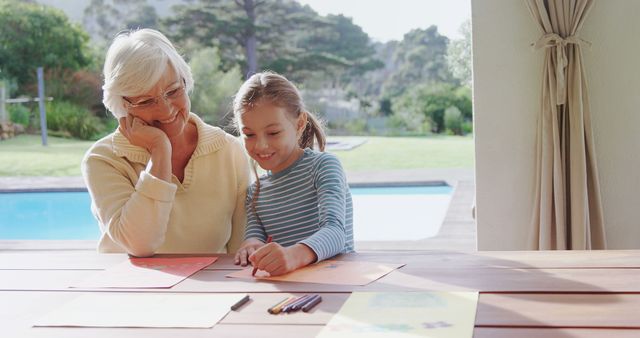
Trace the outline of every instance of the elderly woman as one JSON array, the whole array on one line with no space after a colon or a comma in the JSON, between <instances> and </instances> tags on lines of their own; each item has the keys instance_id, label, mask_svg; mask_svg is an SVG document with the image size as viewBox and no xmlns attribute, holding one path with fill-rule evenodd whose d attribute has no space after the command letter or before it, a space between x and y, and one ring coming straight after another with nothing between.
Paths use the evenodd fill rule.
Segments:
<instances>
[{"instance_id":1,"label":"elderly woman","mask_svg":"<svg viewBox=\"0 0 640 338\"><path fill-rule=\"evenodd\" d=\"M189 93L194 85L190 68L165 36L155 30L143 29L118 35L108 50L104 67L103 103L119 121L119 129L92 145L82 163L82 172L92 200L92 210L99 223L102 233L98 248L100 252L126 252L135 256L149 256L155 253L234 253L242 242L246 221L244 205L249 177L247 157L239 140L216 127L208 125L190 111Z\"/></svg>"}]
</instances>

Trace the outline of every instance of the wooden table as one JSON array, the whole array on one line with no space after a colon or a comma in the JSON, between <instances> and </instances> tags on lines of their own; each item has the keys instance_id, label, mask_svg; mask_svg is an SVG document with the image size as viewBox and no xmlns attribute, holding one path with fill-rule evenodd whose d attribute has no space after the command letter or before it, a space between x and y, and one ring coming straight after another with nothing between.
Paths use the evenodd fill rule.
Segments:
<instances>
[{"instance_id":1,"label":"wooden table","mask_svg":"<svg viewBox=\"0 0 640 338\"><path fill-rule=\"evenodd\" d=\"M640 250L626 251L494 252L469 253L428 251L418 252L369 252L341 256L337 259L398 263L407 263L404 267L366 286L351 286L242 280L225 278L226 274L240 267L233 265L230 255L221 255L217 262L168 290L109 290L69 289L68 285L89 275L125 260L127 256L119 254L98 254L86 251L69 252L51 251L0 251L0 320L2 337L237 337L314 337L338 310L352 291L480 291L474 334L476 338L527 337L554 337L567 338L596 337L640 337ZM32 323L41 316L79 295L88 292L162 292L217 293L234 292L251 294L252 301L237 312L231 312L212 329L136 329L66 328L31 328ZM322 292L323 302L311 312L282 315L269 315L265 309L287 296Z\"/></svg>"}]
</instances>

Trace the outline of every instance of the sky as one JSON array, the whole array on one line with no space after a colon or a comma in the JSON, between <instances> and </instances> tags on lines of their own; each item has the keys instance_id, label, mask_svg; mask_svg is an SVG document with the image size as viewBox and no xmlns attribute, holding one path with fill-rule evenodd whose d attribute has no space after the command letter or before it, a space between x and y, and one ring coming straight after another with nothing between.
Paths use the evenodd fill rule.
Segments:
<instances>
[{"instance_id":1,"label":"sky","mask_svg":"<svg viewBox=\"0 0 640 338\"><path fill-rule=\"evenodd\" d=\"M384 42L391 40L402 40L403 35L413 29L419 28L423 29L436 24L440 33L452 39L462 38L458 31L461 24L471 16L470 0L297 0L303 4L307 4L321 15L332 14L342 14L353 19L354 23L360 26L374 40Z\"/></svg>"}]
</instances>

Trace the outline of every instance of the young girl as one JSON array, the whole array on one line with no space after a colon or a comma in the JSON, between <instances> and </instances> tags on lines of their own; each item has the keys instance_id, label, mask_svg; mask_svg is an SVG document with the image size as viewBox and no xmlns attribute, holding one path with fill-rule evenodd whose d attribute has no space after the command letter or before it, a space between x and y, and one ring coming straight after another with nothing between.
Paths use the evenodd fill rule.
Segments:
<instances>
[{"instance_id":1,"label":"young girl","mask_svg":"<svg viewBox=\"0 0 640 338\"><path fill-rule=\"evenodd\" d=\"M235 263L244 266L249 262L256 268L267 272L271 275L280 275L342 253L353 252L353 230L352 199L341 164L334 155L323 152L325 144L324 133L317 119L305 109L301 96L296 87L283 76L270 72L262 72L254 75L243 84L236 95L234 102L235 121L243 137L246 150L250 157L268 173L259 178L254 162L254 170L257 180L248 190L246 205L248 220L245 239L235 257ZM315 141L320 151L313 150ZM268 244L267 238L274 240Z\"/></svg>"}]
</instances>

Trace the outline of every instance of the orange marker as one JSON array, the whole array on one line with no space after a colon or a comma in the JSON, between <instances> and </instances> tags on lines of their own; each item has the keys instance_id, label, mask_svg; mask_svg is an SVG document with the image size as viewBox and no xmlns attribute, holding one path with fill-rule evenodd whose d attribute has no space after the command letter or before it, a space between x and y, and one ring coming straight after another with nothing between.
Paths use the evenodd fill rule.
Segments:
<instances>
[{"instance_id":1,"label":"orange marker","mask_svg":"<svg viewBox=\"0 0 640 338\"><path fill-rule=\"evenodd\" d=\"M252 276L256 276L255 275L258 269L257 267L254 267L252 272ZM272 241L272 236L268 236L266 244L267 243L271 243Z\"/></svg>"}]
</instances>

